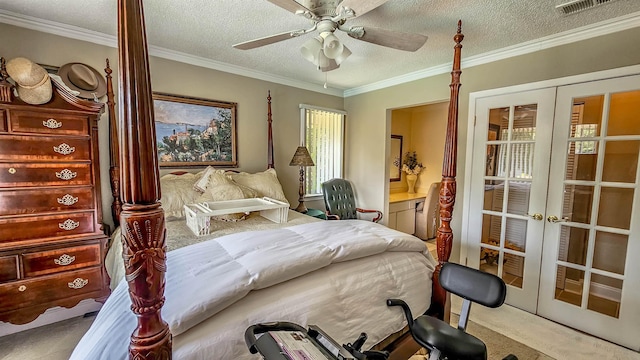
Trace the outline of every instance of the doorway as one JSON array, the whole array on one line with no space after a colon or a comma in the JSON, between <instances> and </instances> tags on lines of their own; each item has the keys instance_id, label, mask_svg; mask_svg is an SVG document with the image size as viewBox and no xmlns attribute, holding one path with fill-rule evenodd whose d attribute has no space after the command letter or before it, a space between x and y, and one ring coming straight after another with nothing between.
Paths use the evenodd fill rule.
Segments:
<instances>
[{"instance_id":1,"label":"doorway","mask_svg":"<svg viewBox=\"0 0 640 360\"><path fill-rule=\"evenodd\" d=\"M640 75L480 98L475 103L476 124L473 131L473 153L471 168L469 208L465 221L468 265L501 276L508 285L507 303L638 351L640 334L640 314L637 310L640 305L640 218L639 163L640 149Z\"/></svg>"}]
</instances>

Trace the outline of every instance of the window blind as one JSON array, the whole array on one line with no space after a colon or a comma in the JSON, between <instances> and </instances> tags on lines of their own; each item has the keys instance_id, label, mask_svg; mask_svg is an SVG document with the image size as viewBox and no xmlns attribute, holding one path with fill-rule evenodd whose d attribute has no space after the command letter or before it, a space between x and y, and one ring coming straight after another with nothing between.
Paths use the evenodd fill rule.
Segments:
<instances>
[{"instance_id":1,"label":"window blind","mask_svg":"<svg viewBox=\"0 0 640 360\"><path fill-rule=\"evenodd\" d=\"M306 168L305 187L305 192L306 196L321 195L322 193L321 184L329 179L342 177L343 159L344 120L345 116L344 112L337 110L319 108L306 105L301 105L302 133L302 142L307 148L316 166Z\"/></svg>"}]
</instances>

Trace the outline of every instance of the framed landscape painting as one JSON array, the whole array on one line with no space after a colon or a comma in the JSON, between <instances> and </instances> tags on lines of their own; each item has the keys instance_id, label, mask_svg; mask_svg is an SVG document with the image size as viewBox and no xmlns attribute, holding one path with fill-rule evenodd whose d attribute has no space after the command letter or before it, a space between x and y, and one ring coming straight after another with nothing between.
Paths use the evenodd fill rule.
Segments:
<instances>
[{"instance_id":1,"label":"framed landscape painting","mask_svg":"<svg viewBox=\"0 0 640 360\"><path fill-rule=\"evenodd\" d=\"M157 149L160 167L218 166L231 167L237 167L237 144L236 121L237 103L225 102L157 93L153 93Z\"/></svg>"}]
</instances>

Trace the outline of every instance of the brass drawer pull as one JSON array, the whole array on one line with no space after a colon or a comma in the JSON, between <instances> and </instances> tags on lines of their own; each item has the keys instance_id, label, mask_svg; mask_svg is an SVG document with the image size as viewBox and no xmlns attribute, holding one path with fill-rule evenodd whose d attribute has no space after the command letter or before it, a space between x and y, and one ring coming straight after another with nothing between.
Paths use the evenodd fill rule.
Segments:
<instances>
[{"instance_id":1,"label":"brass drawer pull","mask_svg":"<svg viewBox=\"0 0 640 360\"><path fill-rule=\"evenodd\" d=\"M23 292L26 290L26 286L24 285L22 285L18 287L18 291Z\"/></svg>"},{"instance_id":2,"label":"brass drawer pull","mask_svg":"<svg viewBox=\"0 0 640 360\"><path fill-rule=\"evenodd\" d=\"M76 148L69 145L65 143L62 143L58 146L53 146L54 151L62 155L68 155L74 152L75 152Z\"/></svg>"},{"instance_id":3,"label":"brass drawer pull","mask_svg":"<svg viewBox=\"0 0 640 360\"><path fill-rule=\"evenodd\" d=\"M68 169L65 169L60 172L56 172L56 177L57 177L63 180L70 180L76 177L77 176L77 172L72 172L72 171Z\"/></svg>"},{"instance_id":4,"label":"brass drawer pull","mask_svg":"<svg viewBox=\"0 0 640 360\"><path fill-rule=\"evenodd\" d=\"M16 173L16 169L12 167L8 169L8 171L10 174L14 174Z\"/></svg>"},{"instance_id":5,"label":"brass drawer pull","mask_svg":"<svg viewBox=\"0 0 640 360\"><path fill-rule=\"evenodd\" d=\"M89 281L87 280L89 279L76 278L73 282L69 282L68 285L69 288L74 289L80 289L87 285Z\"/></svg>"},{"instance_id":6,"label":"brass drawer pull","mask_svg":"<svg viewBox=\"0 0 640 360\"><path fill-rule=\"evenodd\" d=\"M62 127L62 122L59 122L52 118L49 119L43 122L43 126L44 126L50 129L54 129Z\"/></svg>"},{"instance_id":7,"label":"brass drawer pull","mask_svg":"<svg viewBox=\"0 0 640 360\"><path fill-rule=\"evenodd\" d=\"M57 198L57 202L60 204L68 206L70 206L78 202L78 197L73 197L73 196L69 194L65 194L63 197L59 198Z\"/></svg>"},{"instance_id":8,"label":"brass drawer pull","mask_svg":"<svg viewBox=\"0 0 640 360\"><path fill-rule=\"evenodd\" d=\"M76 258L75 256L71 256L67 254L62 254L58 259L54 259L54 262L56 265L65 266L69 265L74 262Z\"/></svg>"},{"instance_id":9,"label":"brass drawer pull","mask_svg":"<svg viewBox=\"0 0 640 360\"><path fill-rule=\"evenodd\" d=\"M68 219L63 222L64 223L59 223L59 228L64 230L69 231L74 229L80 226L80 222L73 221L72 219Z\"/></svg>"}]
</instances>

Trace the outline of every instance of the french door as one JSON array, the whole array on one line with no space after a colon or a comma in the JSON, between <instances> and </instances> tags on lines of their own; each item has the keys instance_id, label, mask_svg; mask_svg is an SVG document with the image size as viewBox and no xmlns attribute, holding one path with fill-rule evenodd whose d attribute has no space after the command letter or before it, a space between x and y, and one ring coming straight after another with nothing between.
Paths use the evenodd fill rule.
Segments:
<instances>
[{"instance_id":1,"label":"french door","mask_svg":"<svg viewBox=\"0 0 640 360\"><path fill-rule=\"evenodd\" d=\"M508 284L507 303L530 312L536 311L544 224L543 217L546 198L539 194L546 194L548 177L555 94L555 87L481 99L476 102L476 129L474 135L474 146L470 208L470 220L468 236L468 265L498 275Z\"/></svg>"},{"instance_id":2,"label":"french door","mask_svg":"<svg viewBox=\"0 0 640 360\"><path fill-rule=\"evenodd\" d=\"M467 265L500 275L508 285L507 303L635 350L640 350L640 245L640 166L640 75L476 99L476 123L474 131L469 207L467 223Z\"/></svg>"},{"instance_id":3,"label":"french door","mask_svg":"<svg viewBox=\"0 0 640 360\"><path fill-rule=\"evenodd\" d=\"M558 90L550 175L541 274L538 314L619 344L636 350L640 349L640 214L639 172L638 161L640 150L640 76L635 76L561 87Z\"/></svg>"}]
</instances>

